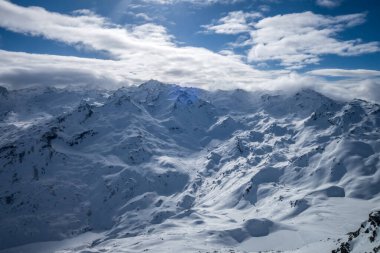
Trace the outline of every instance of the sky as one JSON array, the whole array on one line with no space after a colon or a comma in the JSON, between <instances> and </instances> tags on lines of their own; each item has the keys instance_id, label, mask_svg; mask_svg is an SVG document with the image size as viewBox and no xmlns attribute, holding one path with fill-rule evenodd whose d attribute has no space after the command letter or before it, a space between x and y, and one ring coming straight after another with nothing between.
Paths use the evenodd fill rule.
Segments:
<instances>
[{"instance_id":1,"label":"sky","mask_svg":"<svg viewBox=\"0 0 380 253\"><path fill-rule=\"evenodd\" d=\"M335 97L344 99L363 98L380 103L380 35L379 31L380 17L380 5L377 0L186 0L76 0L54 1L30 0L0 0L0 85L13 89L38 86L84 86L109 89L138 84L150 79L207 89L241 89L292 90L302 87L310 87Z\"/></svg>"}]
</instances>

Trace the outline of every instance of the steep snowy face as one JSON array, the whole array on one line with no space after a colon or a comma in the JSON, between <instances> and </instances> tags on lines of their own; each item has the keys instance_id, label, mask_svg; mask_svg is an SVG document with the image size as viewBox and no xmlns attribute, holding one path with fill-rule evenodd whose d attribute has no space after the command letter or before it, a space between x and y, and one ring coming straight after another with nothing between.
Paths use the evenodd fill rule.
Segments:
<instances>
[{"instance_id":1,"label":"steep snowy face","mask_svg":"<svg viewBox=\"0 0 380 253\"><path fill-rule=\"evenodd\" d=\"M363 222L357 230L348 233L347 239L341 243L337 249L332 250L332 253L357 252L375 252L375 253L380 251L380 239L379 235L380 231L380 210L375 210L370 213L367 220Z\"/></svg>"},{"instance_id":2,"label":"steep snowy face","mask_svg":"<svg viewBox=\"0 0 380 253\"><path fill-rule=\"evenodd\" d=\"M0 87L0 141L6 140L9 142L12 137L18 135L18 131L24 128L28 128L44 122L46 123L66 112L70 111L77 107L81 100L86 101L91 104L94 103L103 103L108 96L107 91L89 90L84 90L80 91L67 89L67 90L52 88L35 88L9 91L2 87Z\"/></svg>"},{"instance_id":3,"label":"steep snowy face","mask_svg":"<svg viewBox=\"0 0 380 253\"><path fill-rule=\"evenodd\" d=\"M294 94L270 93L253 93L241 90L213 92L150 81L137 87L122 88L110 94L102 91L80 92L60 90L2 91L0 124L3 131L0 136L0 246L1 252L34 251L42 250L32 243L71 238L92 232L96 240L64 244L65 252L125 252L142 252L148 250L159 252L189 252L211 250L227 251L296 250L312 253L311 245L315 245L316 252L330 251L339 247L339 238L359 225L378 204L380 199L380 106L361 100L346 102L335 101L312 90L301 90ZM28 124L20 125L30 110ZM61 246L50 248L50 252L62 250ZM24 93L28 96L25 100L16 99Z\"/></svg>"}]
</instances>

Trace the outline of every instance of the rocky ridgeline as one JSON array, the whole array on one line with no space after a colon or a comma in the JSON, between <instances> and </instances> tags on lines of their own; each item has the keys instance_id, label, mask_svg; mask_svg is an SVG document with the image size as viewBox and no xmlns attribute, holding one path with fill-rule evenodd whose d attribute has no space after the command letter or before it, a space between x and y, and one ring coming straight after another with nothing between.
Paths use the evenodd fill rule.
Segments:
<instances>
[{"instance_id":1,"label":"rocky ridgeline","mask_svg":"<svg viewBox=\"0 0 380 253\"><path fill-rule=\"evenodd\" d=\"M370 212L368 220L362 223L360 227L356 231L348 233L348 239L340 244L339 248L332 250L332 253L343 253L358 252L375 253L380 252L380 210Z\"/></svg>"}]
</instances>

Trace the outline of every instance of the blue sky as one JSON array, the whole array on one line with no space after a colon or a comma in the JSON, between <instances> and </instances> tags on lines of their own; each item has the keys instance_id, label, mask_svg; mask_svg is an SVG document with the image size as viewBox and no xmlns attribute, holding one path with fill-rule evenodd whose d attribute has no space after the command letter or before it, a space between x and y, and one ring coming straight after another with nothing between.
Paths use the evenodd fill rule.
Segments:
<instances>
[{"instance_id":1,"label":"blue sky","mask_svg":"<svg viewBox=\"0 0 380 253\"><path fill-rule=\"evenodd\" d=\"M380 34L377 30L380 19L380 7L377 0L266 0L194 0L147 0L135 1L129 0L107 1L94 0L82 1L75 0L57 1L20 0L0 1L0 84L10 88L40 85L94 85L98 87L111 88L138 83L152 78L168 82L213 89L243 88L248 89L291 89L302 86L312 86L320 90L333 92L342 97L349 97L354 92L360 96L374 100L379 100L380 74Z\"/></svg>"}]
</instances>

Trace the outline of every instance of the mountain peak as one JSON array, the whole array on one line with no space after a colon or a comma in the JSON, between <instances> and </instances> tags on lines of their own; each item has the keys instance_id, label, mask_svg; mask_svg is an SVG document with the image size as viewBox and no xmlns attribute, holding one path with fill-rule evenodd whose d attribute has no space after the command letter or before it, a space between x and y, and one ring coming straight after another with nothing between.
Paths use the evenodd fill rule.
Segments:
<instances>
[{"instance_id":1,"label":"mountain peak","mask_svg":"<svg viewBox=\"0 0 380 253\"><path fill-rule=\"evenodd\" d=\"M140 88L156 88L160 87L169 86L169 84L164 83L157 80L151 79L149 80L148 81L143 83L138 86Z\"/></svg>"},{"instance_id":2,"label":"mountain peak","mask_svg":"<svg viewBox=\"0 0 380 253\"><path fill-rule=\"evenodd\" d=\"M330 99L326 97L326 96L315 90L310 88L303 88L294 94L294 97L302 97L314 99L324 99L322 100L328 99Z\"/></svg>"},{"instance_id":3,"label":"mountain peak","mask_svg":"<svg viewBox=\"0 0 380 253\"><path fill-rule=\"evenodd\" d=\"M0 87L0 95L6 97L7 97L9 93L7 89L5 87L1 86Z\"/></svg>"}]
</instances>

